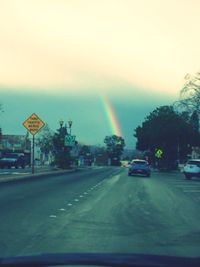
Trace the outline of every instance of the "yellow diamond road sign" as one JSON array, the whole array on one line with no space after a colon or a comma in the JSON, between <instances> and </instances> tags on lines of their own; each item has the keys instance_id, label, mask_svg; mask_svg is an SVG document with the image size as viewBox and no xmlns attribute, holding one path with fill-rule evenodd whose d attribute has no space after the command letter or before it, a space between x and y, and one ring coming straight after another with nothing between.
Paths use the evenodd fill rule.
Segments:
<instances>
[{"instance_id":1,"label":"yellow diamond road sign","mask_svg":"<svg viewBox=\"0 0 200 267\"><path fill-rule=\"evenodd\" d=\"M33 135L37 134L41 129L42 128L46 125L45 124L34 112L23 124L24 127Z\"/></svg>"}]
</instances>

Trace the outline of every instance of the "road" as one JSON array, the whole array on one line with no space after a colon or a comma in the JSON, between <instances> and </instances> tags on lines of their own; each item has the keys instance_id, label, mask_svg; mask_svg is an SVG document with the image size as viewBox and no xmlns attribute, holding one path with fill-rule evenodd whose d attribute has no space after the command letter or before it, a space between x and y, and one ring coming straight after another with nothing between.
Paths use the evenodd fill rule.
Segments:
<instances>
[{"instance_id":1,"label":"road","mask_svg":"<svg viewBox=\"0 0 200 267\"><path fill-rule=\"evenodd\" d=\"M31 255L45 253L84 252L133 253L140 253L185 256L200 256L200 179L185 180L182 174L177 172L171 173L165 173L153 172L151 178L139 177L127 177L127 169L121 168L105 167L85 170L58 176L49 177L34 180L14 182L0 185L0 256L8 256Z\"/></svg>"}]
</instances>

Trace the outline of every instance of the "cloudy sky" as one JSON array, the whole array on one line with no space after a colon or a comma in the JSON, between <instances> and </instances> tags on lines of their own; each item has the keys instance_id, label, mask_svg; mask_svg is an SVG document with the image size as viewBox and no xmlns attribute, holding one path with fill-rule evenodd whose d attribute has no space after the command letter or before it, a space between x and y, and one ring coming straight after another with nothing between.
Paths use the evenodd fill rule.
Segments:
<instances>
[{"instance_id":1,"label":"cloudy sky","mask_svg":"<svg viewBox=\"0 0 200 267\"><path fill-rule=\"evenodd\" d=\"M142 0L138 1L134 0L0 0L0 88L1 96L0 101L3 105L4 111L0 117L0 123L4 133L20 134L25 132L21 123L30 115L35 112L55 130L61 117L65 120L71 118L74 122L73 129L79 140L89 144L101 144L104 136L112 133L105 113L103 100L102 96L107 95L112 105L128 147L133 147L135 142L132 136L134 130L143 120L148 113L158 106L171 103L178 99L180 90L184 83L184 78L187 73L194 73L200 71L200 36L199 32L200 18L199 14L200 6L200 0Z\"/></svg>"}]
</instances>

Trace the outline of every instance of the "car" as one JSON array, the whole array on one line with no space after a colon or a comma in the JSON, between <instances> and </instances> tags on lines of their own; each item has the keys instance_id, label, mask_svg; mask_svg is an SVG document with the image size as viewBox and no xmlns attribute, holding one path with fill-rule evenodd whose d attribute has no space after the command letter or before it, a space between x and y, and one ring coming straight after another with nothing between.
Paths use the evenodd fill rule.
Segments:
<instances>
[{"instance_id":1,"label":"car","mask_svg":"<svg viewBox=\"0 0 200 267\"><path fill-rule=\"evenodd\" d=\"M140 159L133 159L129 167L128 175L131 176L135 174L146 175L144 176L150 177L151 173L150 165L149 165L148 161Z\"/></svg>"},{"instance_id":2,"label":"car","mask_svg":"<svg viewBox=\"0 0 200 267\"><path fill-rule=\"evenodd\" d=\"M2 168L2 169L7 167L8 168L14 167L17 168L22 167L20 168L25 168L25 163L24 154L22 153L8 153L4 155L0 160L0 168Z\"/></svg>"},{"instance_id":3,"label":"car","mask_svg":"<svg viewBox=\"0 0 200 267\"><path fill-rule=\"evenodd\" d=\"M191 159L184 165L183 170L183 172L185 176L186 179L191 179L193 177L200 177L200 159Z\"/></svg>"},{"instance_id":4,"label":"car","mask_svg":"<svg viewBox=\"0 0 200 267\"><path fill-rule=\"evenodd\" d=\"M122 161L121 162L121 167L128 168L129 166L129 162L126 160Z\"/></svg>"}]
</instances>

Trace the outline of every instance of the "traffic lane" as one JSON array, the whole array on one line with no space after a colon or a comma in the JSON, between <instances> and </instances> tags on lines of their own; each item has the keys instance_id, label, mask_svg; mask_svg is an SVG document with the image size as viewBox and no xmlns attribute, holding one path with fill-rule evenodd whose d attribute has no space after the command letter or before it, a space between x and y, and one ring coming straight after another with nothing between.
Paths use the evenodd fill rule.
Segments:
<instances>
[{"instance_id":1,"label":"traffic lane","mask_svg":"<svg viewBox=\"0 0 200 267\"><path fill-rule=\"evenodd\" d=\"M127 177L126 170L121 174L117 174L110 176L90 188L86 197L80 198L76 203L73 198L68 200L65 207L62 211L55 209L53 216L44 216L42 221L34 221L34 226L26 227L24 232L20 235L20 239L13 247L12 243L4 251L4 253L12 252L14 254L23 255L62 252L107 252L138 253L191 256L199 256L199 217L198 213L199 207L190 199L188 200L183 193L179 190L175 193L164 181L162 174L159 176L153 173L151 178L133 177ZM69 207L68 204L74 204Z\"/></svg>"},{"instance_id":2,"label":"traffic lane","mask_svg":"<svg viewBox=\"0 0 200 267\"><path fill-rule=\"evenodd\" d=\"M176 172L172 172L166 173L168 172L162 173L160 173L158 172L154 174L155 180L156 178L158 182L164 182L170 189L174 191L174 193L178 190L179 190L186 195L185 196L193 199L194 201L199 202L200 202L200 179L198 178L193 177L191 180L185 179L185 177L183 173L175 171Z\"/></svg>"},{"instance_id":3,"label":"traffic lane","mask_svg":"<svg viewBox=\"0 0 200 267\"><path fill-rule=\"evenodd\" d=\"M51 219L57 214L62 213L65 208L70 207L68 204L74 204L83 196L89 198L89 191L104 179L108 178L112 174L119 171L118 168L103 168L101 169L80 171L76 173L55 177L44 178L35 180L34 179L9 183L0 185L0 248L0 255L3 256L15 255L24 249L23 248L28 246L32 239L40 240L43 235L43 231L52 227L52 223Z\"/></svg>"},{"instance_id":4,"label":"traffic lane","mask_svg":"<svg viewBox=\"0 0 200 267\"><path fill-rule=\"evenodd\" d=\"M186 256L199 256L200 236L200 223L199 206L191 199L187 199L183 193L179 189L175 192L168 187L164 182L158 182L158 175L153 173L151 178L135 177L128 177L126 172L124 171L104 180L98 188L91 193L91 197L77 203L68 209L52 219L51 223L43 231L39 240L35 238L29 243L29 247L24 248L23 253L27 255L32 254L48 253L85 252L120 253L135 253ZM162 181L162 173L159 180Z\"/></svg>"}]
</instances>

